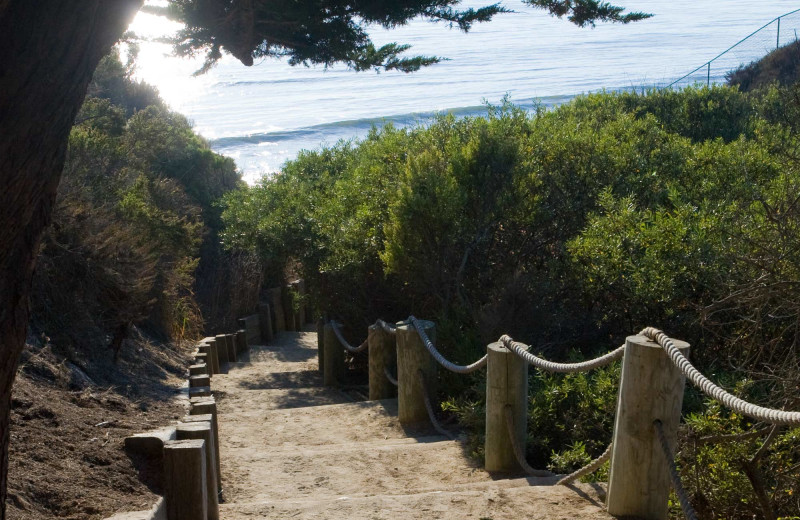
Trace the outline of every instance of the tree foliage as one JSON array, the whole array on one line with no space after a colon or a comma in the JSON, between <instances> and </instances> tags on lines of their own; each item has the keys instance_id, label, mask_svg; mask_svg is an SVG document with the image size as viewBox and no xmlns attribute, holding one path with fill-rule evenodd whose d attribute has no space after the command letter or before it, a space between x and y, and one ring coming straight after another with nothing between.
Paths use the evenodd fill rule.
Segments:
<instances>
[{"instance_id":1,"label":"tree foliage","mask_svg":"<svg viewBox=\"0 0 800 520\"><path fill-rule=\"evenodd\" d=\"M267 57L288 57L289 64L321 64L327 66L341 62L356 70L396 70L411 72L440 61L438 56L404 56L411 46L407 44L389 43L377 48L368 33L369 28L375 26L390 29L406 24L414 18L423 18L468 32L475 23L487 22L495 15L509 11L499 3L474 8L460 9L456 7L460 0L406 0L391 2L324 0L309 2L262 0L207 1L203 0L172 0L167 7L146 6L146 10L186 24L172 40L177 54L184 56L205 53L205 64L199 72L205 72L218 61L225 50L246 65L252 65L255 59ZM598 21L627 23L650 17L642 12L624 13L624 8L593 0L525 0L529 5L542 8L557 16L567 16L570 21L580 26L593 25Z\"/></svg>"},{"instance_id":2,"label":"tree foliage","mask_svg":"<svg viewBox=\"0 0 800 520\"><path fill-rule=\"evenodd\" d=\"M232 161L213 153L182 116L167 109L153 88L130 79L131 69L123 66L115 52L103 59L70 136L69 151L52 224L47 233L41 250L33 300L35 326L52 336L57 346L80 357L93 346L108 345L118 351L131 324L149 327L152 332L175 339L199 335L205 325L195 292L196 272L206 238L219 227L219 209L213 204L226 192L239 186L240 180Z\"/></svg>"}]
</instances>

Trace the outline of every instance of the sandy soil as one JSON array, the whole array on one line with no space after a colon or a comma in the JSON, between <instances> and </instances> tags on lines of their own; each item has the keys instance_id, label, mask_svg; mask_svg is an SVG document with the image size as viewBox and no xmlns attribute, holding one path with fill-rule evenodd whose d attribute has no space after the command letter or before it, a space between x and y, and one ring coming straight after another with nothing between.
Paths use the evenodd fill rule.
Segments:
<instances>
[{"instance_id":1,"label":"sandy soil","mask_svg":"<svg viewBox=\"0 0 800 520\"><path fill-rule=\"evenodd\" d=\"M489 474L468 457L462 442L449 440L426 428L403 428L396 419L396 400L361 401L364 391L353 385L342 390L323 387L317 367L316 333L284 333L270 347L252 347L248 361L232 364L227 373L213 377L212 387L219 400L221 459L225 503L221 505L221 519L234 520L249 518L354 520L358 519L454 519L473 518L478 520L525 519L609 519L602 506L604 491L600 486L581 485L574 487L553 486L553 480Z\"/></svg>"},{"instance_id":2,"label":"sandy soil","mask_svg":"<svg viewBox=\"0 0 800 520\"><path fill-rule=\"evenodd\" d=\"M152 461L140 459L133 460L124 452L123 440L126 436L175 422L184 412L184 406L175 399L177 389L183 382L189 353L164 345L137 341L126 346L118 363L114 363L110 352L101 352L81 367L69 363L48 346L29 345L25 351L12 396L9 490L7 513L8 520L29 520L51 518L82 520L104 519L117 512L150 509L160 492L160 471Z\"/></svg>"}]
</instances>

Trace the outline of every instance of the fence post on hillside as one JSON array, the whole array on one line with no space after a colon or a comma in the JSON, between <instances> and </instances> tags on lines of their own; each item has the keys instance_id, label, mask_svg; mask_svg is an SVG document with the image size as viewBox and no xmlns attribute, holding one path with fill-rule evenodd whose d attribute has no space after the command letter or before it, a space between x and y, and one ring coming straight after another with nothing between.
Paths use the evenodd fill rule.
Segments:
<instances>
[{"instance_id":1,"label":"fence post on hillside","mask_svg":"<svg viewBox=\"0 0 800 520\"><path fill-rule=\"evenodd\" d=\"M487 353L485 451L485 467L486 471L511 472L522 470L514 454L513 442L520 446L521 452L525 452L527 433L528 364L528 363L510 351L500 342L488 344ZM509 437L506 415L506 406L510 407L513 420L513 439Z\"/></svg>"},{"instance_id":2,"label":"fence post on hillside","mask_svg":"<svg viewBox=\"0 0 800 520\"><path fill-rule=\"evenodd\" d=\"M321 374L324 372L324 342L325 326L325 322L323 318L319 318L317 321L317 327L318 349L318 368Z\"/></svg>"},{"instance_id":3,"label":"fence post on hillside","mask_svg":"<svg viewBox=\"0 0 800 520\"><path fill-rule=\"evenodd\" d=\"M392 334L386 331L379 324L373 324L368 329L368 343L369 391L369 400L375 400L393 398L396 394L396 388L387 378L384 372L387 368L391 369L396 363L396 356L395 339Z\"/></svg>"},{"instance_id":4,"label":"fence post on hillside","mask_svg":"<svg viewBox=\"0 0 800 520\"><path fill-rule=\"evenodd\" d=\"M668 499L671 486L668 465L664 458L653 424L656 419L661 421L668 442L674 451L680 419L684 388L684 376L658 344L643 336L628 336L623 362L615 421L607 498L608 513L614 516L641 518L647 520L660 520L668 518ZM688 358L690 344L673 339L673 344Z\"/></svg>"},{"instance_id":5,"label":"fence post on hillside","mask_svg":"<svg viewBox=\"0 0 800 520\"><path fill-rule=\"evenodd\" d=\"M323 382L325 386L338 386L342 384L345 372L344 357L344 348L339 341L331 323L324 324Z\"/></svg>"},{"instance_id":6,"label":"fence post on hillside","mask_svg":"<svg viewBox=\"0 0 800 520\"><path fill-rule=\"evenodd\" d=\"M435 359L429 353L413 324L409 322L397 323L396 334L398 397L398 418L401 424L411 424L429 421L424 399L424 390L418 375L421 370L426 379L428 388L431 393L435 393L437 366ZM435 343L435 323L428 321L418 320L431 341Z\"/></svg>"},{"instance_id":7,"label":"fence post on hillside","mask_svg":"<svg viewBox=\"0 0 800 520\"><path fill-rule=\"evenodd\" d=\"M205 443L203 440L189 440L185 441L166 441L163 448L164 480L164 495L167 514L167 520L189 520L206 519L208 515L208 499L207 495Z\"/></svg>"}]
</instances>

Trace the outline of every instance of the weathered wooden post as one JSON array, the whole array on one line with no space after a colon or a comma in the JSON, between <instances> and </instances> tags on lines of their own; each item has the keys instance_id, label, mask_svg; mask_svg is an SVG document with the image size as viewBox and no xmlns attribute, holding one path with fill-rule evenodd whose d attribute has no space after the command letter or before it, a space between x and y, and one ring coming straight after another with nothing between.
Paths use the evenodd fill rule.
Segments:
<instances>
[{"instance_id":1,"label":"weathered wooden post","mask_svg":"<svg viewBox=\"0 0 800 520\"><path fill-rule=\"evenodd\" d=\"M210 424L212 435L214 440L213 445L214 451L213 456L213 460L215 467L215 474L218 498L222 489L221 485L220 462L219 455L218 434L216 430L216 424L215 417L211 414L198 414L194 415L190 414L181 419L181 422L185 424ZM176 437L177 435L177 427L176 429Z\"/></svg>"},{"instance_id":2,"label":"weathered wooden post","mask_svg":"<svg viewBox=\"0 0 800 520\"><path fill-rule=\"evenodd\" d=\"M393 335L385 330L378 324L373 324L368 329L368 338L369 394L369 400L375 400L393 398L397 392L396 388L386 377L385 372L386 368L393 369L396 364L396 356L395 339Z\"/></svg>"},{"instance_id":3,"label":"weathered wooden post","mask_svg":"<svg viewBox=\"0 0 800 520\"><path fill-rule=\"evenodd\" d=\"M198 346L198 350L207 354L207 362L209 365L211 375L220 373L220 366L217 343L215 338L207 338Z\"/></svg>"},{"instance_id":4,"label":"weathered wooden post","mask_svg":"<svg viewBox=\"0 0 800 520\"><path fill-rule=\"evenodd\" d=\"M190 422L192 423L180 424L176 427L176 434L177 440L200 440L204 441L205 456L206 484L206 495L208 503L207 510L208 520L219 520L218 489L215 458L216 452L214 445L214 437L212 427L210 422Z\"/></svg>"},{"instance_id":5,"label":"weathered wooden post","mask_svg":"<svg viewBox=\"0 0 800 520\"><path fill-rule=\"evenodd\" d=\"M215 341L217 349L217 354L221 368L225 364L230 362L229 355L229 351L227 345L226 334L220 334L215 336Z\"/></svg>"},{"instance_id":6,"label":"weathered wooden post","mask_svg":"<svg viewBox=\"0 0 800 520\"><path fill-rule=\"evenodd\" d=\"M512 442L516 442L524 454L526 444L527 430L528 364L506 348L501 342L489 344L487 352L486 411L485 440L485 467L486 471L512 472L522 470L515 456ZM509 437L506 415L506 407L510 407L513 424L513 438Z\"/></svg>"},{"instance_id":7,"label":"weathered wooden post","mask_svg":"<svg viewBox=\"0 0 800 520\"><path fill-rule=\"evenodd\" d=\"M202 387L189 387L188 392L190 398L201 397L208 397L212 396L212 394L210 386L204 386Z\"/></svg>"},{"instance_id":8,"label":"weathered wooden post","mask_svg":"<svg viewBox=\"0 0 800 520\"><path fill-rule=\"evenodd\" d=\"M396 333L398 396L398 419L403 424L409 424L429 421L424 399L424 390L419 378L419 372L422 371L430 392L434 392L437 369L436 361L429 353L413 324L404 322L397 324ZM430 340L435 343L435 323L428 321L418 320Z\"/></svg>"},{"instance_id":9,"label":"weathered wooden post","mask_svg":"<svg viewBox=\"0 0 800 520\"><path fill-rule=\"evenodd\" d=\"M240 355L246 353L248 350L248 346L247 335L246 330L239 329L235 334L236 352Z\"/></svg>"},{"instance_id":10,"label":"weathered wooden post","mask_svg":"<svg viewBox=\"0 0 800 520\"><path fill-rule=\"evenodd\" d=\"M653 424L655 420L661 420L668 443L674 448L676 444L684 389L684 376L658 344L643 336L629 336L626 341L615 422L607 499L608 513L614 516L641 518L647 520L662 520L667 518L670 481L668 465L664 458ZM688 357L690 347L686 342L673 340L675 347Z\"/></svg>"},{"instance_id":11,"label":"weathered wooden post","mask_svg":"<svg viewBox=\"0 0 800 520\"><path fill-rule=\"evenodd\" d=\"M206 374L201 375L190 375L189 380L189 388L206 387L210 387L210 377Z\"/></svg>"},{"instance_id":12,"label":"weathered wooden post","mask_svg":"<svg viewBox=\"0 0 800 520\"><path fill-rule=\"evenodd\" d=\"M208 504L206 474L206 449L204 440L189 440L179 441L166 441L163 448L164 460L164 494L167 516L167 520L195 520L208 518Z\"/></svg>"},{"instance_id":13,"label":"weathered wooden post","mask_svg":"<svg viewBox=\"0 0 800 520\"><path fill-rule=\"evenodd\" d=\"M201 375L210 375L208 371L208 367L206 363L197 363L189 366L189 372L190 376Z\"/></svg>"},{"instance_id":14,"label":"weathered wooden post","mask_svg":"<svg viewBox=\"0 0 800 520\"><path fill-rule=\"evenodd\" d=\"M218 424L216 403L214 397L206 397L204 398L195 398L191 400L189 415L185 418L183 422L194 422L196 417L200 421L206 420L211 422L212 428L214 435L215 460L218 490L220 493L222 489L222 480L220 459L219 428Z\"/></svg>"},{"instance_id":15,"label":"weathered wooden post","mask_svg":"<svg viewBox=\"0 0 800 520\"><path fill-rule=\"evenodd\" d=\"M324 324L324 351L323 360L324 364L323 375L323 382L325 386L337 386L341 385L344 379L345 372L344 357L344 349L335 334L332 323Z\"/></svg>"},{"instance_id":16,"label":"weathered wooden post","mask_svg":"<svg viewBox=\"0 0 800 520\"><path fill-rule=\"evenodd\" d=\"M195 365L206 365L208 375L212 375L211 371L211 367L207 352L200 352L198 347L198 351L195 355Z\"/></svg>"},{"instance_id":17,"label":"weathered wooden post","mask_svg":"<svg viewBox=\"0 0 800 520\"><path fill-rule=\"evenodd\" d=\"M264 344L267 344L273 340L273 331L270 307L270 304L261 302L258 306L259 320L260 331L261 333L261 338Z\"/></svg>"},{"instance_id":18,"label":"weathered wooden post","mask_svg":"<svg viewBox=\"0 0 800 520\"><path fill-rule=\"evenodd\" d=\"M317 321L318 349L318 366L320 373L324 373L324 342L325 326L325 322L323 318L319 318Z\"/></svg>"},{"instance_id":19,"label":"weathered wooden post","mask_svg":"<svg viewBox=\"0 0 800 520\"><path fill-rule=\"evenodd\" d=\"M235 334L225 334L225 343L227 347L228 351L228 357L230 363L236 363L237 361L236 345L235 340Z\"/></svg>"}]
</instances>

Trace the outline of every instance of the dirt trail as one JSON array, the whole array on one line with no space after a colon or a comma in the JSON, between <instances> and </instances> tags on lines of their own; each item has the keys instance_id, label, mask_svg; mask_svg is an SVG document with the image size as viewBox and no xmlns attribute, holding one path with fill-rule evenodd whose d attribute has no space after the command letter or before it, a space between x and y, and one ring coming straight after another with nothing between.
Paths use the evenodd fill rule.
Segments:
<instances>
[{"instance_id":1,"label":"dirt trail","mask_svg":"<svg viewBox=\"0 0 800 520\"><path fill-rule=\"evenodd\" d=\"M397 420L397 400L358 401L358 393L323 387L317 367L317 338L315 332L281 333L271 346L252 347L247 361L230 365L228 373L214 376L213 387L219 403L221 458L225 503L221 505L221 519L230 520L262 518L348 520L371 519L460 519L492 520L515 519L609 519L602 506L604 492L599 486L581 485L571 488L553 485L553 479L492 477L467 456L461 443L437 435L434 431L403 428Z\"/></svg>"}]
</instances>

